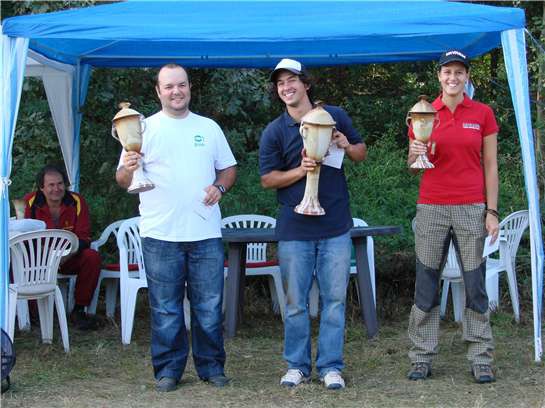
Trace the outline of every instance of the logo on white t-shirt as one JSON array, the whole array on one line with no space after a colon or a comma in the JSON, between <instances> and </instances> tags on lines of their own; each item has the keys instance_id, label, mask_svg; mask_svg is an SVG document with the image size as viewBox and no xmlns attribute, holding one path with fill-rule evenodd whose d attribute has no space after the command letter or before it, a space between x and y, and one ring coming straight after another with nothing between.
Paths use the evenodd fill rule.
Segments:
<instances>
[{"instance_id":1,"label":"logo on white t-shirt","mask_svg":"<svg viewBox=\"0 0 545 408\"><path fill-rule=\"evenodd\" d=\"M463 123L463 128L466 129L471 129L479 131L480 129L480 124L476 123Z\"/></svg>"},{"instance_id":2,"label":"logo on white t-shirt","mask_svg":"<svg viewBox=\"0 0 545 408\"><path fill-rule=\"evenodd\" d=\"M195 135L194 138L194 146L197 147L203 147L205 146L205 142L204 136L199 135Z\"/></svg>"}]
</instances>

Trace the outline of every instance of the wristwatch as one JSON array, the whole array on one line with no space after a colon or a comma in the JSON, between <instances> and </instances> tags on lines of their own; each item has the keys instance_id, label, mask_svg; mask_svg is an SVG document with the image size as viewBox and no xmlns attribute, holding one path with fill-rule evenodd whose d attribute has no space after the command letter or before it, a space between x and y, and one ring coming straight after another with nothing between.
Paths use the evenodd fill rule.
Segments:
<instances>
[{"instance_id":1,"label":"wristwatch","mask_svg":"<svg viewBox=\"0 0 545 408\"><path fill-rule=\"evenodd\" d=\"M226 188L221 184L214 184L215 187L220 191L222 195L226 193Z\"/></svg>"}]
</instances>

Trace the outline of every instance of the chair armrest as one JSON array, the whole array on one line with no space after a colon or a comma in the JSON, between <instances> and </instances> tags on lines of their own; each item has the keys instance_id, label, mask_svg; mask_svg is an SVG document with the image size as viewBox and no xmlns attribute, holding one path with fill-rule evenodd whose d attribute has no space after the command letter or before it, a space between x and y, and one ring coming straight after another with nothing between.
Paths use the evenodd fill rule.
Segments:
<instances>
[{"instance_id":1,"label":"chair armrest","mask_svg":"<svg viewBox=\"0 0 545 408\"><path fill-rule=\"evenodd\" d=\"M111 234L115 232L119 226L121 222L122 221L116 221L105 228L100 236L97 240L91 242L90 247L92 249L98 252L98 248L103 245L107 242Z\"/></svg>"}]
</instances>

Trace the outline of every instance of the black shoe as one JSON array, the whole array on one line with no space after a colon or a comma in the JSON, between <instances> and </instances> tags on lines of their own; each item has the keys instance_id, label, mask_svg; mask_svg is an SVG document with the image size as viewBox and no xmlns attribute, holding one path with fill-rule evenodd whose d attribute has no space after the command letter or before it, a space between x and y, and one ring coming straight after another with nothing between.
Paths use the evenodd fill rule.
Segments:
<instances>
[{"instance_id":1,"label":"black shoe","mask_svg":"<svg viewBox=\"0 0 545 408\"><path fill-rule=\"evenodd\" d=\"M156 381L156 383L155 388L157 392L169 392L175 390L178 382L175 378L167 377L163 377Z\"/></svg>"},{"instance_id":2,"label":"black shoe","mask_svg":"<svg viewBox=\"0 0 545 408\"><path fill-rule=\"evenodd\" d=\"M91 317L86 313L82 310L74 310L70 315L70 322L74 325L76 329L84 331L97 330L99 326L97 320L93 317Z\"/></svg>"},{"instance_id":3,"label":"black shoe","mask_svg":"<svg viewBox=\"0 0 545 408\"><path fill-rule=\"evenodd\" d=\"M491 366L488 364L473 364L471 368L471 372L476 382L480 384L487 383L495 382L496 379L492 370Z\"/></svg>"},{"instance_id":4,"label":"black shoe","mask_svg":"<svg viewBox=\"0 0 545 408\"><path fill-rule=\"evenodd\" d=\"M207 382L216 387L223 387L229 383L230 379L224 375L222 374L220 375L213 376L205 380Z\"/></svg>"},{"instance_id":5,"label":"black shoe","mask_svg":"<svg viewBox=\"0 0 545 408\"><path fill-rule=\"evenodd\" d=\"M409 380L417 381L418 380L425 380L426 378L431 376L431 364L424 362L411 363L411 368L407 376Z\"/></svg>"}]
</instances>

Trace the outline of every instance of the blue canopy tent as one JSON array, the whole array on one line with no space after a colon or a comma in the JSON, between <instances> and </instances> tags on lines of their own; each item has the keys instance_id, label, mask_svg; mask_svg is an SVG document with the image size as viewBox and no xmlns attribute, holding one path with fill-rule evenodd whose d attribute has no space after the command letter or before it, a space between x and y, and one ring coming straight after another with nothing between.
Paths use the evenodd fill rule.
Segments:
<instances>
[{"instance_id":1,"label":"blue canopy tent","mask_svg":"<svg viewBox=\"0 0 545 408\"><path fill-rule=\"evenodd\" d=\"M535 360L540 361L542 355L541 326L543 276L543 247L533 138L529 103L524 31L525 24L524 13L521 9L439 1L419 2L382 2L372 1L342 2L156 2L134 1L38 15L23 16L5 19L2 29L2 131L0 143L0 237L0 266L4 273L0 293L0 306L6 311L8 252L7 242L8 188L11 169L11 150L27 51L42 57L44 62L51 61L73 66L72 107L73 135L70 161L76 187L78 183L80 108L84 102L91 67L151 67L174 61L189 67L259 67L270 68L282 57L297 58L309 66L399 62L404 61L436 60L448 48L459 48L474 58L502 45L516 115L524 165L525 184L530 214ZM5 324L4 313L0 313L1 323Z\"/></svg>"}]
</instances>

